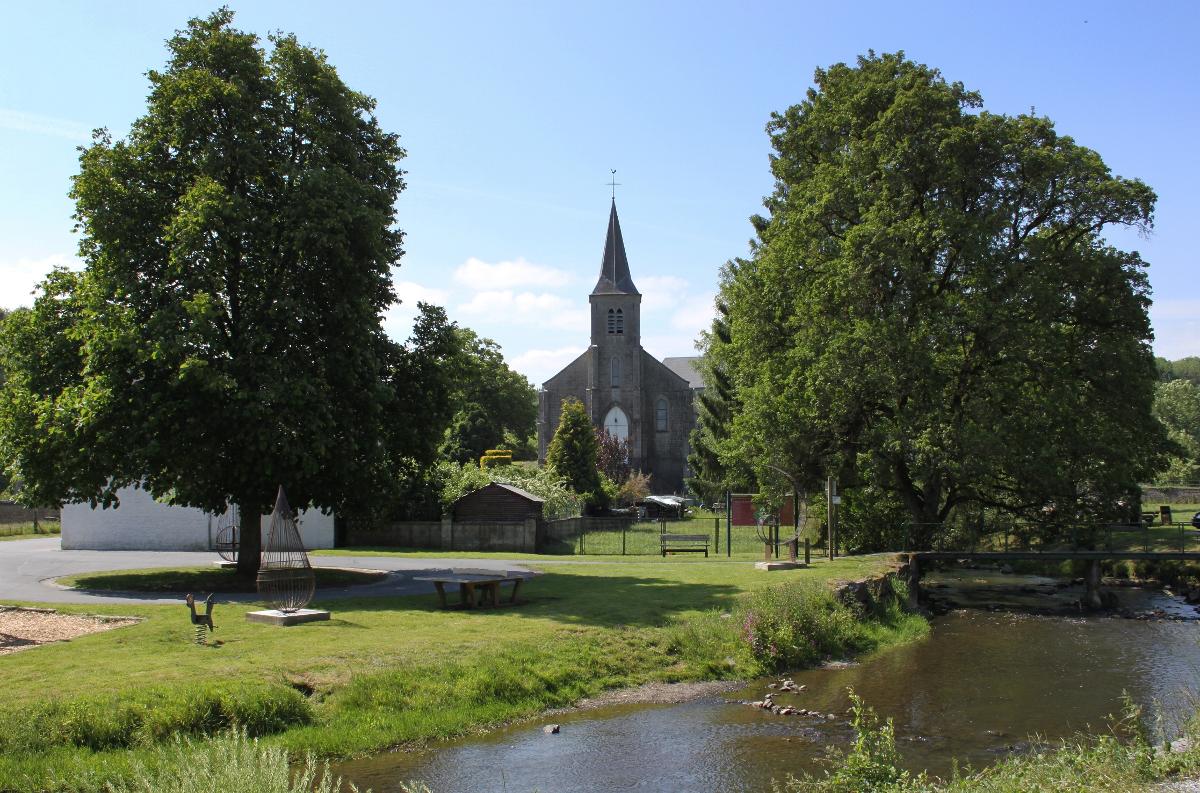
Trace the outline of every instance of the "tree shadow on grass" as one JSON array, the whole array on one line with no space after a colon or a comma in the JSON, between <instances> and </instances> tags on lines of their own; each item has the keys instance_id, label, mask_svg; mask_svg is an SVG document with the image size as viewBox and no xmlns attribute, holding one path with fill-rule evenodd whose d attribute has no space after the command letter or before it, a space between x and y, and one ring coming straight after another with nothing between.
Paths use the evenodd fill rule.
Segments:
<instances>
[{"instance_id":1,"label":"tree shadow on grass","mask_svg":"<svg viewBox=\"0 0 1200 793\"><path fill-rule=\"evenodd\" d=\"M484 618L516 615L523 618L548 619L565 623L609 627L621 625L643 627L662 625L672 617L684 612L728 608L741 590L733 585L684 582L661 578L633 576L585 576L548 572L526 579L522 584L516 604L507 603L511 590L507 583L501 587L501 607L487 607L442 609L436 594L415 594L390 597L348 598L325 602L325 608L346 612L365 611L428 612L432 614L469 615ZM456 606L459 596L456 587L447 586L447 601Z\"/></svg>"}]
</instances>

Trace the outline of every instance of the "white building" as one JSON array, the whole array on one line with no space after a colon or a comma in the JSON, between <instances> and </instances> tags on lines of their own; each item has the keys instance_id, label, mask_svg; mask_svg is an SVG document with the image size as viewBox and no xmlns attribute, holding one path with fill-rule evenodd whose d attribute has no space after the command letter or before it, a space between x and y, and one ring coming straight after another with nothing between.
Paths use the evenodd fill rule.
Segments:
<instances>
[{"instance_id":1,"label":"white building","mask_svg":"<svg viewBox=\"0 0 1200 793\"><path fill-rule=\"evenodd\" d=\"M168 505L155 501L147 491L128 487L118 491L120 506L115 508L91 507L88 503L64 505L61 511L62 549L67 550L132 550L199 551L215 549L218 518L200 509ZM305 549L334 548L334 516L315 510L301 510L298 525ZM264 515L260 520L264 543L270 524L270 515Z\"/></svg>"}]
</instances>

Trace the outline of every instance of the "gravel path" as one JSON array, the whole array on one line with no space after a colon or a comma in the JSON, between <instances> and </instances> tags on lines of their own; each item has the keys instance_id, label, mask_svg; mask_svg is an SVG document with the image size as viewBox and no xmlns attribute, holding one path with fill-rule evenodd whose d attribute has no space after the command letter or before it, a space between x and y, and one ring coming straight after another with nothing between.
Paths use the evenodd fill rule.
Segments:
<instances>
[{"instance_id":1,"label":"gravel path","mask_svg":"<svg viewBox=\"0 0 1200 793\"><path fill-rule=\"evenodd\" d=\"M0 606L0 655L6 654L48 643L70 639L79 636L108 630L137 623L137 619L81 616L61 614L49 609L34 609Z\"/></svg>"}]
</instances>

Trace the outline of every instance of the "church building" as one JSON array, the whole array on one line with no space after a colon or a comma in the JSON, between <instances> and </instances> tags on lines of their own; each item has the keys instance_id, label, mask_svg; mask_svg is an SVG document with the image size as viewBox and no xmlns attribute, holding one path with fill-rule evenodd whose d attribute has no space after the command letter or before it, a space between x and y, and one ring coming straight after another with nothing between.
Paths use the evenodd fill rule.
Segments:
<instances>
[{"instance_id":1,"label":"church building","mask_svg":"<svg viewBox=\"0 0 1200 793\"><path fill-rule=\"evenodd\" d=\"M689 436L695 422L693 383L650 355L641 347L640 312L642 297L631 277L614 200L612 204L599 279L590 295L591 336L589 348L565 368L543 384L539 397L538 439L539 459L544 464L547 450L557 427L563 401L573 398L583 403L595 426L629 442L632 468L650 474L654 493L683 493Z\"/></svg>"}]
</instances>

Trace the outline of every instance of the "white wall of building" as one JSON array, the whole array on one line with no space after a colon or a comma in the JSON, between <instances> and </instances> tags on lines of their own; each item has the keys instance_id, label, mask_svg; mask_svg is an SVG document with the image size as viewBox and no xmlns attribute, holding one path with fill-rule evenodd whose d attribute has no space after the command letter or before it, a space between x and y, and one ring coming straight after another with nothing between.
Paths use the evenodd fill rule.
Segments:
<instances>
[{"instance_id":1,"label":"white wall of building","mask_svg":"<svg viewBox=\"0 0 1200 793\"><path fill-rule=\"evenodd\" d=\"M93 508L87 503L64 505L61 512L62 548L66 550L177 550L200 551L213 550L217 531L217 518L195 508L168 505L155 501L147 491L130 487L117 491L121 506L114 508ZM315 510L302 510L299 515L299 529L306 549L332 548L334 544L334 516ZM261 528L265 544L270 525L270 514L261 517Z\"/></svg>"}]
</instances>

